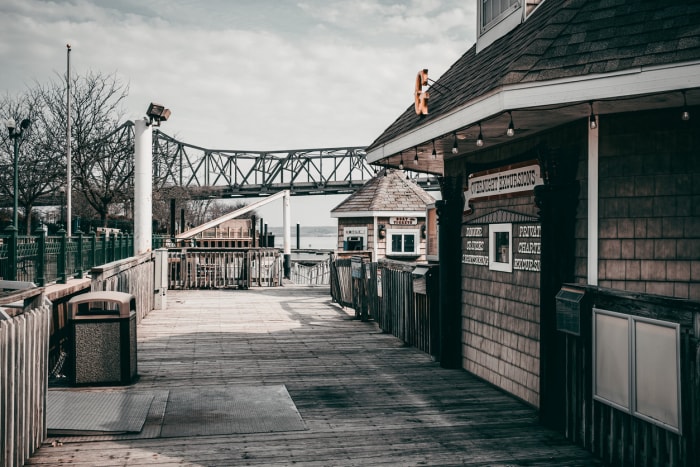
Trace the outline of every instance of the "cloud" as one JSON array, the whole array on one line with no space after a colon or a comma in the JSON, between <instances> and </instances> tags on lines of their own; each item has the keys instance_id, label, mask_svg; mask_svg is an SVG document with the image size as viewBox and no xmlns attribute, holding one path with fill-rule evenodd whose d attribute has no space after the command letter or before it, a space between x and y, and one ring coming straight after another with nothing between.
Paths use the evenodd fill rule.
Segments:
<instances>
[{"instance_id":1,"label":"cloud","mask_svg":"<svg viewBox=\"0 0 700 467\"><path fill-rule=\"evenodd\" d=\"M162 102L174 112L164 131L176 133L200 146L252 149L274 149L368 144L412 102L413 81L416 70L427 67L435 78L467 49L467 12L456 2L427 1L404 4L366 0L357 2L308 0L294 4L267 1L235 3L221 1L199 2L155 0L146 6L134 0L105 3L80 0L56 2L11 0L0 8L3 13L1 43L16 43L16 47L0 49L2 63L13 64L14 71L0 81L10 92L18 90L16 81L27 85L65 74L65 42L72 43L71 64L75 74L93 70L117 74L130 88L128 113L138 115L150 101ZM296 25L279 28L285 19ZM26 40L9 40L21 36Z\"/></svg>"}]
</instances>

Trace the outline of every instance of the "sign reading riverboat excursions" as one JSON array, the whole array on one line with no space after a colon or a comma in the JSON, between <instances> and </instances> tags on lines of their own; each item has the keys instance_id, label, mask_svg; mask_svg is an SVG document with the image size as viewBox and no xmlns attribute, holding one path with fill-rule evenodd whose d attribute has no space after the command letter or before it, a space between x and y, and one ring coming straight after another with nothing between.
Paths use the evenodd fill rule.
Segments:
<instances>
[{"instance_id":1,"label":"sign reading riverboat excursions","mask_svg":"<svg viewBox=\"0 0 700 467\"><path fill-rule=\"evenodd\" d=\"M540 166L536 161L530 161L518 166L510 166L493 170L471 174L468 180L468 186L464 193L465 200L464 211L467 212L471 210L469 206L470 202L482 198L491 198L500 196L526 192L533 190L535 186L543 184Z\"/></svg>"}]
</instances>

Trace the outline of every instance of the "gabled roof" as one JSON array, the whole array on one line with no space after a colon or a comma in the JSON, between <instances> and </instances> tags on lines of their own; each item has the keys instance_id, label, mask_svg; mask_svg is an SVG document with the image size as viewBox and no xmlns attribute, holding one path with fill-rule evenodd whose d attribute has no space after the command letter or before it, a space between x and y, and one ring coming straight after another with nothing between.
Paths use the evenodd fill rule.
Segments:
<instances>
[{"instance_id":1,"label":"gabled roof","mask_svg":"<svg viewBox=\"0 0 700 467\"><path fill-rule=\"evenodd\" d=\"M405 179L403 172L390 169L386 171L386 176L381 173L370 180L331 211L332 217L345 217L341 213L363 213L398 212L404 211L409 212L425 211L426 205L436 201L432 196L415 183Z\"/></svg>"},{"instance_id":2,"label":"gabled roof","mask_svg":"<svg viewBox=\"0 0 700 467\"><path fill-rule=\"evenodd\" d=\"M462 106L504 86L616 73L641 67L649 67L700 60L700 0L545 0L525 22L477 54L475 46L470 49L442 75L432 88L428 116L417 116L412 105L367 148L368 153L390 140L442 118Z\"/></svg>"}]
</instances>

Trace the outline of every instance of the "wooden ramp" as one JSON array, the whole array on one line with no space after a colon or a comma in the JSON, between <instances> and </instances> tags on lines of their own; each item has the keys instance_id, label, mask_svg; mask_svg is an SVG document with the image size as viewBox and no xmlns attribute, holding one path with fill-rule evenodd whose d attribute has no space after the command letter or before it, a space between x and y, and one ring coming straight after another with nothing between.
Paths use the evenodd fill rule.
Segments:
<instances>
[{"instance_id":1,"label":"wooden ramp","mask_svg":"<svg viewBox=\"0 0 700 467\"><path fill-rule=\"evenodd\" d=\"M285 386L305 425L305 430L201 436L165 437L151 426L149 437L51 437L26 465L132 466L145 465L180 465L233 466L242 465L359 466L469 465L474 466L583 466L598 465L587 452L567 442L561 435L538 426L536 411L463 371L442 369L427 355L382 332L371 322L354 321L349 313L330 302L328 287L286 287L251 290L168 291L168 310L153 312L139 325L138 369L141 379L126 390L162 392L189 388L206 394L206 388L270 386Z\"/></svg>"}]
</instances>

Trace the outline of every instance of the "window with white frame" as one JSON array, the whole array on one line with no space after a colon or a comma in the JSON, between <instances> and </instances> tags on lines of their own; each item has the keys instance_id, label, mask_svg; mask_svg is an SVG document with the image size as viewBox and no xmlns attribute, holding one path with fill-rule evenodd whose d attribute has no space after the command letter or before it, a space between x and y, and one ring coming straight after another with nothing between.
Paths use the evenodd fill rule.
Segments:
<instances>
[{"instance_id":1,"label":"window with white frame","mask_svg":"<svg viewBox=\"0 0 700 467\"><path fill-rule=\"evenodd\" d=\"M486 31L518 9L520 8L520 0L483 0L479 3L481 7L479 12L480 18L480 27L482 32Z\"/></svg>"},{"instance_id":2,"label":"window with white frame","mask_svg":"<svg viewBox=\"0 0 700 467\"><path fill-rule=\"evenodd\" d=\"M386 254L394 256L404 255L405 256L415 256L419 254L419 230L413 230L397 229L395 230L387 230L387 236Z\"/></svg>"},{"instance_id":3,"label":"window with white frame","mask_svg":"<svg viewBox=\"0 0 700 467\"><path fill-rule=\"evenodd\" d=\"M508 272L512 272L512 224L509 223L505 224L493 224L489 225L489 269L497 271Z\"/></svg>"}]
</instances>

